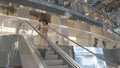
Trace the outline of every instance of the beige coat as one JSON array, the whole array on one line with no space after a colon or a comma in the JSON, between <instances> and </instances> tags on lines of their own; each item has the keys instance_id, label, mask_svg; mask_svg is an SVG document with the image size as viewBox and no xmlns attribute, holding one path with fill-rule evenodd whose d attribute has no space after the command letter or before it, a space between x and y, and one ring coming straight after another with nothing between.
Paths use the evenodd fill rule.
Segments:
<instances>
[{"instance_id":1,"label":"beige coat","mask_svg":"<svg viewBox=\"0 0 120 68\"><path fill-rule=\"evenodd\" d=\"M47 43L41 36L37 35L34 40L35 46L40 49L47 49L48 48L48 44ZM41 26L41 29L38 31L46 38L47 38L48 26Z\"/></svg>"}]
</instances>

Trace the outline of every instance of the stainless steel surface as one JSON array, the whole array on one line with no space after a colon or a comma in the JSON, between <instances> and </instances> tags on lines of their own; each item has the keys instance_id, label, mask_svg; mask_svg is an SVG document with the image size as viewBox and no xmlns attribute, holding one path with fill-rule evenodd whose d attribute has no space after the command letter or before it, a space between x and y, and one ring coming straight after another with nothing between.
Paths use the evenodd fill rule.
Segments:
<instances>
[{"instance_id":1,"label":"stainless steel surface","mask_svg":"<svg viewBox=\"0 0 120 68\"><path fill-rule=\"evenodd\" d=\"M66 53L60 48L56 45L54 44L49 40L48 41L48 42L53 49L66 61L70 66L72 68L81 68L79 64L76 62Z\"/></svg>"},{"instance_id":2,"label":"stainless steel surface","mask_svg":"<svg viewBox=\"0 0 120 68\"><path fill-rule=\"evenodd\" d=\"M47 42L49 46L53 48L55 51L55 53L56 51L58 55L59 53L60 57L61 57L69 64L71 68L80 68L80 65L74 60L66 53L60 48L55 44L54 44L50 41L51 40L46 38L38 32L34 27L35 26L33 26L27 21L25 21L28 25L34 29L34 31L36 31L41 37L42 38ZM46 58L45 57L45 59L46 59Z\"/></svg>"},{"instance_id":3,"label":"stainless steel surface","mask_svg":"<svg viewBox=\"0 0 120 68\"><path fill-rule=\"evenodd\" d=\"M32 46L25 36L24 37L20 36L19 47L20 58L22 63L23 68L44 68L44 67L37 55L33 49Z\"/></svg>"},{"instance_id":4,"label":"stainless steel surface","mask_svg":"<svg viewBox=\"0 0 120 68\"><path fill-rule=\"evenodd\" d=\"M17 39L17 36L15 35L4 35L0 36L0 67L6 67L7 65L12 66L21 66L21 62L20 61L18 52L15 53L14 48L15 43ZM15 54L13 54L14 51ZM11 52L11 55L9 55L10 54ZM8 58L8 54L9 56ZM9 60L8 61L8 59L9 59ZM8 64L8 62L9 62L9 63Z\"/></svg>"},{"instance_id":5,"label":"stainless steel surface","mask_svg":"<svg viewBox=\"0 0 120 68\"><path fill-rule=\"evenodd\" d=\"M72 42L81 47L85 50L96 56L96 57L101 59L105 61L109 64L114 65L112 66L118 67L116 66L118 65L114 64L108 60L104 58L97 55L88 49L87 49L83 46L75 42L62 34L54 30L53 28L49 27L49 29L55 32L68 40ZM53 45L50 46L54 47L52 46L55 44L51 43L51 41L48 42ZM60 50L56 48L58 48L59 47L54 48L56 49L56 51Z\"/></svg>"}]
</instances>

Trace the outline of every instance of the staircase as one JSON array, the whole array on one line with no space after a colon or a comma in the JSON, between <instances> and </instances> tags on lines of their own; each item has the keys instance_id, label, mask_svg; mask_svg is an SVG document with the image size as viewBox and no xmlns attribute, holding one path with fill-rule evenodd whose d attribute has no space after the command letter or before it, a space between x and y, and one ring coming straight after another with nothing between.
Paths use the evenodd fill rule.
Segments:
<instances>
[{"instance_id":1,"label":"staircase","mask_svg":"<svg viewBox=\"0 0 120 68\"><path fill-rule=\"evenodd\" d=\"M46 54L43 61L44 61L47 67L48 68L70 68L65 62L56 52L51 49L51 48L50 46L46 52Z\"/></svg>"}]
</instances>

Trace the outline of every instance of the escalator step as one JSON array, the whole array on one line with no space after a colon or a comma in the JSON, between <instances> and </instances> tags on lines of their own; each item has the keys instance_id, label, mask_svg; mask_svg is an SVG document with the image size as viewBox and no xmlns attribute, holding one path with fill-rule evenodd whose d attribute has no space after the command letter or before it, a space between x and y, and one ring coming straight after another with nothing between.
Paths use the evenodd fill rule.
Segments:
<instances>
[{"instance_id":1,"label":"escalator step","mask_svg":"<svg viewBox=\"0 0 120 68\"><path fill-rule=\"evenodd\" d=\"M63 60L44 60L45 64L48 66L52 66L63 65L64 64Z\"/></svg>"},{"instance_id":2,"label":"escalator step","mask_svg":"<svg viewBox=\"0 0 120 68\"><path fill-rule=\"evenodd\" d=\"M45 59L48 60L57 60L58 59L58 55L46 55Z\"/></svg>"},{"instance_id":3,"label":"escalator step","mask_svg":"<svg viewBox=\"0 0 120 68\"><path fill-rule=\"evenodd\" d=\"M46 51L46 55L54 55L54 51Z\"/></svg>"},{"instance_id":4,"label":"escalator step","mask_svg":"<svg viewBox=\"0 0 120 68\"><path fill-rule=\"evenodd\" d=\"M48 51L51 51L53 49L50 47L49 46Z\"/></svg>"},{"instance_id":5,"label":"escalator step","mask_svg":"<svg viewBox=\"0 0 120 68\"><path fill-rule=\"evenodd\" d=\"M48 68L69 68L68 65L62 65L60 66L48 66Z\"/></svg>"}]
</instances>

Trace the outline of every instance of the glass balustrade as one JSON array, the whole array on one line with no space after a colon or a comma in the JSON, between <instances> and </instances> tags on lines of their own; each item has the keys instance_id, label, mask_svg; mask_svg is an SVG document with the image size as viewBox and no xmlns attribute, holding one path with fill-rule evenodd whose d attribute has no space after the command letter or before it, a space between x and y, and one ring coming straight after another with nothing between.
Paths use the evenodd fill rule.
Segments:
<instances>
[{"instance_id":1,"label":"glass balustrade","mask_svg":"<svg viewBox=\"0 0 120 68\"><path fill-rule=\"evenodd\" d=\"M113 46L115 43L115 41L109 38L96 34L90 32L84 31L77 29L71 28L66 26L51 24L49 24L48 32L47 35L47 39L49 40L57 46L72 46L73 48L74 54L75 56L79 56L79 58L77 57L74 58L78 63L82 65L82 67L85 67L90 65L88 64L87 64L85 60L90 59L87 61L91 62L90 66L92 67L93 65L93 68L95 67L99 67L103 68L106 67L106 63L111 65L113 66L117 66L111 62L109 61L111 60L106 59L103 52L102 48L105 48L102 43L102 40L105 40L107 48L111 48L109 49L113 48ZM46 43L48 42L44 42L38 41L38 39L42 39L42 37L37 34L35 30L25 23L24 22L24 26L25 26L28 28L23 30L25 31L24 33L28 35L35 45L35 46L33 46L33 47L37 48L40 46L36 46L38 44L42 43ZM97 47L93 47L94 42L94 38L98 38L99 39ZM40 22L33 23L32 21L28 22L32 24L31 25L35 27L36 26L38 25L34 25L39 23ZM91 61L94 59L96 61ZM82 50L81 52L78 50ZM95 64L94 66L94 62L96 62ZM83 62L81 63L80 61L81 61ZM81 60L79 59L83 59ZM91 37L88 37L89 36Z\"/></svg>"},{"instance_id":2,"label":"glass balustrade","mask_svg":"<svg viewBox=\"0 0 120 68\"><path fill-rule=\"evenodd\" d=\"M104 61L105 61L107 60L103 57L96 55L95 52L90 50L89 47L93 47L94 43L95 43L94 40L95 38L99 39L97 46L97 47L94 48L105 48L103 45L102 41L104 40L106 44L106 48L109 49L112 49L113 47L116 43L115 41L107 37L99 35L99 34L92 33L87 31L85 31L78 29L69 27L62 25L57 25L50 23L49 26L47 34L47 38L53 42L54 44L62 46L71 46L75 47L80 46L84 51L85 49L86 55L88 52L91 56L91 54L96 56L91 58L95 59L97 62L97 58L99 58L103 60ZM36 48L34 49L38 48L37 44L42 43L48 43L46 42L42 42L38 41L38 39L42 39L41 35L40 37L39 34L36 32L37 28L36 30L32 28L34 27L35 28L39 23L39 22L35 20L30 20L26 21L24 20L26 19L20 20L16 18L12 18L14 19L8 19L9 22L9 20L13 23L14 22L16 22L16 24L21 23L22 23L22 24L19 30L20 30L19 33L22 34L26 34L26 36L28 36L30 40L34 45L32 47ZM114 65L115 64L112 64L108 59L106 63ZM16 32L16 29L15 27L17 27L17 25L14 25L14 27L15 30L12 30ZM7 25L3 25L10 28L11 27L13 27L13 26L8 26L8 23ZM31 26L26 23L26 22L30 23L33 27L31 27ZM84 64L85 59L83 62ZM1 24L6 24L4 23L3 23ZM9 31L8 28L7 31ZM41 33L42 32L38 31L39 32ZM4 29L0 29L2 30ZM4 31L0 31L2 32Z\"/></svg>"},{"instance_id":3,"label":"glass balustrade","mask_svg":"<svg viewBox=\"0 0 120 68\"><path fill-rule=\"evenodd\" d=\"M82 30L78 29L65 26L61 25L49 24L50 25L50 29L51 28L58 32L62 34L66 34L64 35L69 38L70 39L71 39L75 42L79 44L84 46L93 47L93 46L95 42L94 43L94 38L100 39L98 40L98 44L97 47L101 47L104 48L104 44L103 41L105 41L106 47L106 48L111 49L112 49L115 44L115 41L112 39L98 34L89 32L87 31ZM75 44L68 40L63 37L62 37L58 34L52 30L49 30L48 33L48 37L49 37L54 40L51 41L56 42L58 41L58 44L63 45L64 45L64 41L66 44L67 45L74 45L72 44L76 45Z\"/></svg>"}]
</instances>

